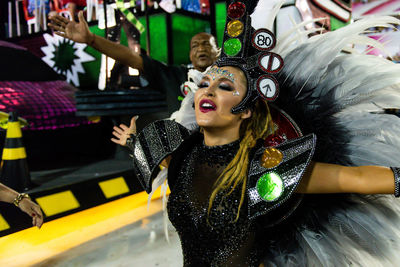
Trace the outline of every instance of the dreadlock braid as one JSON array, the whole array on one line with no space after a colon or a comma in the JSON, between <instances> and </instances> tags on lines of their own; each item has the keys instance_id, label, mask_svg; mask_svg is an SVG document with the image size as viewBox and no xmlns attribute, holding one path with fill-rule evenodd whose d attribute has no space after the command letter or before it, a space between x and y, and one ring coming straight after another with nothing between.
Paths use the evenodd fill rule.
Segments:
<instances>
[{"instance_id":1,"label":"dreadlock braid","mask_svg":"<svg viewBox=\"0 0 400 267\"><path fill-rule=\"evenodd\" d=\"M236 217L235 222L238 220L241 207L243 203L245 196L247 180L247 174L249 162L249 152L255 145L258 139L262 138L265 139L268 135L272 134L274 128L270 112L267 103L263 100L258 100L252 113L251 117L243 121L240 127L240 137L242 138L238 152L232 160L223 171L215 183L209 202L208 213L210 212L213 203L218 193L223 192L228 192L224 195L229 196L237 186L241 185L241 197Z\"/></svg>"}]
</instances>

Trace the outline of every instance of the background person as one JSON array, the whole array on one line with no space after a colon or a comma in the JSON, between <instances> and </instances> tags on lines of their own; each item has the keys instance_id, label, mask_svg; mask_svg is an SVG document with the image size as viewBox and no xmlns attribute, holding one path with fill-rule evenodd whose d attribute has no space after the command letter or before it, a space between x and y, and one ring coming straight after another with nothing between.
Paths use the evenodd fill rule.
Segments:
<instances>
[{"instance_id":1,"label":"background person","mask_svg":"<svg viewBox=\"0 0 400 267\"><path fill-rule=\"evenodd\" d=\"M56 15L57 13L50 2L50 0L28 0L28 5L27 10L28 8L28 13L30 16L34 16L39 20L40 26L43 30L43 22L44 18L52 15ZM41 6L42 2L44 6L43 10ZM41 17L39 17L39 14L41 14ZM42 13L44 10L44 14Z\"/></svg>"},{"instance_id":2,"label":"background person","mask_svg":"<svg viewBox=\"0 0 400 267\"><path fill-rule=\"evenodd\" d=\"M73 18L75 19L77 16L79 11L83 10L86 6L87 5L86 0L61 0L62 4L62 6L68 10ZM54 0L57 1L59 0Z\"/></svg>"},{"instance_id":3,"label":"background person","mask_svg":"<svg viewBox=\"0 0 400 267\"><path fill-rule=\"evenodd\" d=\"M143 73L146 79L149 83L149 87L164 93L167 97L168 110L170 114L179 109L180 105L178 98L180 96L185 96L181 92L181 86L188 78L188 67L182 66L170 66L153 59L145 55L141 55L133 51L124 45L118 44L96 35L90 32L82 12L78 13L79 22L71 21L58 15L50 16L51 23L49 23L49 27L56 31L55 33L61 36L80 43L85 43L93 47L102 53L128 66L139 70L139 72ZM208 67L216 61L219 52L214 37L207 33L199 33L192 37L190 44L190 59L195 70L202 72Z\"/></svg>"}]
</instances>

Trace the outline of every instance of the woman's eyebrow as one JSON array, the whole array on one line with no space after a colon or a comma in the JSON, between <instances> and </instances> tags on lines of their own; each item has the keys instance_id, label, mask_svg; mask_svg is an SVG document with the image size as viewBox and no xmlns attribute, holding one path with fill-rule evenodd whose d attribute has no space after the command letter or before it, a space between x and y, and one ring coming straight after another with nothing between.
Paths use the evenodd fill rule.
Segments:
<instances>
[{"instance_id":1,"label":"woman's eyebrow","mask_svg":"<svg viewBox=\"0 0 400 267\"><path fill-rule=\"evenodd\" d=\"M221 75L212 80L224 81L228 81L232 83L234 83L235 80L234 77L229 76L225 75Z\"/></svg>"},{"instance_id":2,"label":"woman's eyebrow","mask_svg":"<svg viewBox=\"0 0 400 267\"><path fill-rule=\"evenodd\" d=\"M233 83L234 83L235 79L234 74L229 71L225 69L211 68L211 69L207 71L206 75L207 75L213 78L211 79L214 80L218 79L225 78Z\"/></svg>"},{"instance_id":3,"label":"woman's eyebrow","mask_svg":"<svg viewBox=\"0 0 400 267\"><path fill-rule=\"evenodd\" d=\"M224 76L217 78L217 80L222 81L228 81L232 83L233 83L233 80L227 77L222 77Z\"/></svg>"}]
</instances>

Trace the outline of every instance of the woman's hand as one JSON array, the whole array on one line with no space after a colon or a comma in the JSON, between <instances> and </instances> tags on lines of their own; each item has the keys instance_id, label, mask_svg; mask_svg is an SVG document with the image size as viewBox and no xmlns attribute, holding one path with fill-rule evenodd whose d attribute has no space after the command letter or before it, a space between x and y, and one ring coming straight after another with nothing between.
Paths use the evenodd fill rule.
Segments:
<instances>
[{"instance_id":1,"label":"woman's hand","mask_svg":"<svg viewBox=\"0 0 400 267\"><path fill-rule=\"evenodd\" d=\"M136 134L136 118L137 120L138 116L136 116L131 119L130 125L128 128L126 125L122 124L118 127L119 126L114 126L113 129L114 130L112 134L117 138L111 138L111 141L122 146L126 146L126 142L127 140L130 136L130 134Z\"/></svg>"},{"instance_id":2,"label":"woman's hand","mask_svg":"<svg viewBox=\"0 0 400 267\"><path fill-rule=\"evenodd\" d=\"M39 205L38 205L32 201L28 198L24 198L20 201L19 206L19 208L24 212L28 214L28 215L32 217L32 222L33 226L37 226L39 228L39 230L43 223L43 215Z\"/></svg>"},{"instance_id":3,"label":"woman's hand","mask_svg":"<svg viewBox=\"0 0 400 267\"><path fill-rule=\"evenodd\" d=\"M79 23L75 21L71 21L64 17L59 15L55 15L49 16L51 23L48 23L48 25L51 29L55 30L55 34L70 39L75 42L81 43L85 43L90 44L94 39L94 34L90 32L88 25L84 18L82 10L78 14Z\"/></svg>"}]
</instances>

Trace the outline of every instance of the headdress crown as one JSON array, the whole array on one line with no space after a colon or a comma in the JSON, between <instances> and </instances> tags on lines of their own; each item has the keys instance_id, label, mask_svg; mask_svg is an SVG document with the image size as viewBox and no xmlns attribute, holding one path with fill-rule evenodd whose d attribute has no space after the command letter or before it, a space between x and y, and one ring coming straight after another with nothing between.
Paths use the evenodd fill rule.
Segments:
<instances>
[{"instance_id":1,"label":"headdress crown","mask_svg":"<svg viewBox=\"0 0 400 267\"><path fill-rule=\"evenodd\" d=\"M254 10L257 1L248 0L250 1L227 0L227 15L221 56L216 63L218 67L229 66L234 66L239 68L245 73L248 84L248 89L245 97L238 105L232 108L232 113L239 113L253 106L257 98L261 97L269 101L274 101L277 97L279 93L279 88L277 80L271 75L280 71L283 66L283 60L277 53L268 52L276 46L276 39L274 35L270 30L262 28L255 30L251 25L251 19L250 15Z\"/></svg>"}]
</instances>

